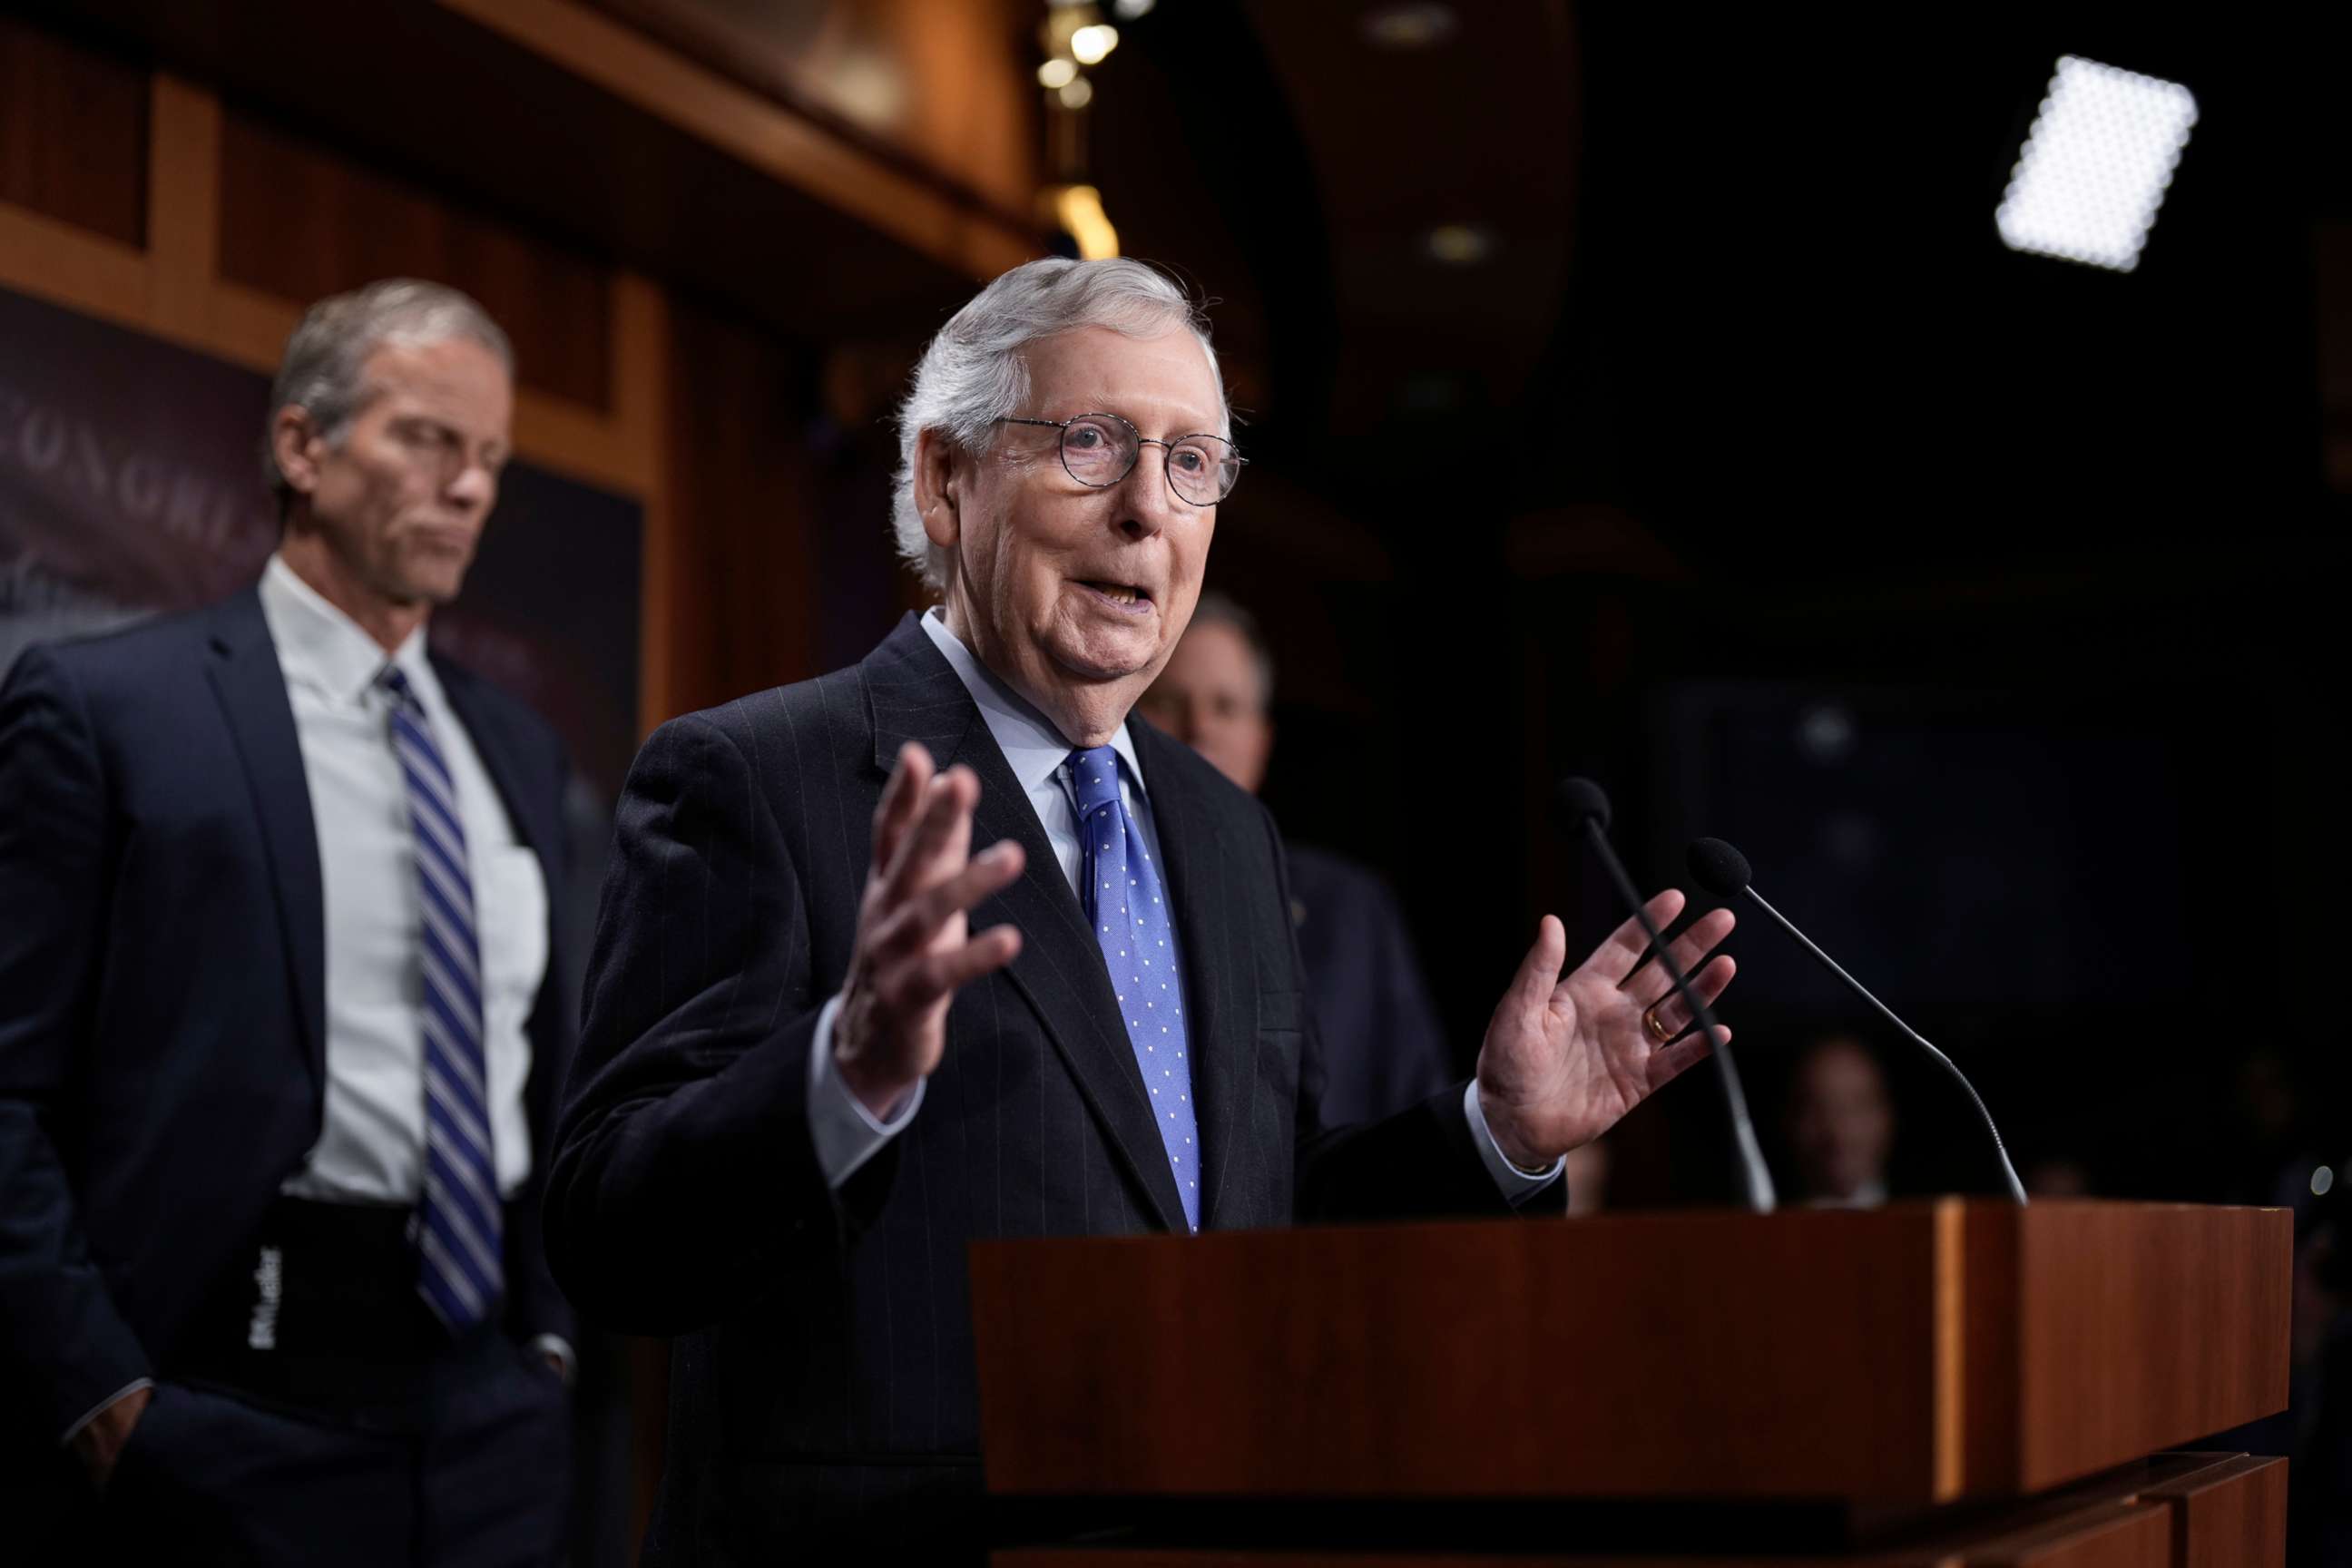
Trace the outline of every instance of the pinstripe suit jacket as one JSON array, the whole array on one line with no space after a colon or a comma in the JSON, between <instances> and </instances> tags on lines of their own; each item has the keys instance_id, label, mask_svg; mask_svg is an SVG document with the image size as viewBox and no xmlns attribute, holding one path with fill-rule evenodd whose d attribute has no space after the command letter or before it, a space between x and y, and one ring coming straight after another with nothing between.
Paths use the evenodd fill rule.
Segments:
<instances>
[{"instance_id":1,"label":"pinstripe suit jacket","mask_svg":"<svg viewBox=\"0 0 2352 1568\"><path fill-rule=\"evenodd\" d=\"M625 1331L675 1336L669 1454L649 1561L708 1563L806 1560L976 1539L977 1419L964 1249L972 1238L1181 1230L1182 1211L1099 951L1032 808L961 681L910 616L859 667L672 721L647 740L625 788L588 980L583 1043L560 1124L545 1205L550 1256L581 1310ZM1470 1142L1458 1085L1378 1127L1332 1133L1318 1127L1319 1048L1296 953L1279 840L1265 810L1182 746L1138 722L1133 726L1175 905L1195 1047L1207 1227L1265 1227L1314 1217L1508 1212ZM835 1193L820 1174L805 1100L816 1015L845 978L870 858L871 820L893 758L908 739L980 775L975 844L1015 837L1028 849L1024 878L975 911L974 927L1011 921L1025 939L1011 968L960 992L949 1014L947 1052L912 1125Z\"/></svg>"}]
</instances>

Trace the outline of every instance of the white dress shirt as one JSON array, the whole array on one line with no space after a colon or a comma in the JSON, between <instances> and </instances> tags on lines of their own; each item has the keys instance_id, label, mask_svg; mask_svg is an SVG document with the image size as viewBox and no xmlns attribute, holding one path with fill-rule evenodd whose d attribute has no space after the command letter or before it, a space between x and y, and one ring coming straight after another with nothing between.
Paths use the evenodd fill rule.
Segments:
<instances>
[{"instance_id":1,"label":"white dress shirt","mask_svg":"<svg viewBox=\"0 0 2352 1568\"><path fill-rule=\"evenodd\" d=\"M1081 859L1077 805L1066 766L1074 748L1051 722L992 672L949 630L936 607L922 617L920 625L965 686L1035 813L1074 894L1078 892ZM887 1121L874 1117L843 1081L834 1058L831 1037L842 1000L837 994L822 1011L812 1044L808 1115L819 1163L830 1184L836 1189L910 1121L921 1105L924 1086L919 1084ZM1465 1110L1480 1157L1506 1198L1515 1201L1554 1181L1565 1167L1561 1159L1541 1173L1528 1173L1512 1165L1500 1151L1486 1121L1475 1080L1465 1090ZM1108 742L1125 765L1121 770L1122 802L1143 833L1150 853L1160 861L1160 847L1141 767L1124 721Z\"/></svg>"},{"instance_id":2,"label":"white dress shirt","mask_svg":"<svg viewBox=\"0 0 2352 1568\"><path fill-rule=\"evenodd\" d=\"M387 664L398 665L418 698L455 783L473 890L482 978L488 1111L499 1188L509 1196L530 1176L532 1152L523 1094L532 1058L526 1026L548 964L548 894L538 856L521 841L465 728L448 704L427 658L421 628L393 655L273 555L258 585L261 606L288 686L317 836L323 895L327 1081L322 1134L304 1166L281 1190L299 1198L366 1204L414 1205L422 1195L425 1124L423 1053L422 912L408 795L390 735L391 698L375 684Z\"/></svg>"}]
</instances>

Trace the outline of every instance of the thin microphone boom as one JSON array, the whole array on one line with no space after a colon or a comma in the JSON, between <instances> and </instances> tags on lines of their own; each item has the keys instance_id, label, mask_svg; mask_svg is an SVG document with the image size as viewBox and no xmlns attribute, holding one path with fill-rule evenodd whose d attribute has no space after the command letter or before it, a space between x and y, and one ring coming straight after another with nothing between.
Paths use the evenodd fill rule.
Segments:
<instances>
[{"instance_id":1,"label":"thin microphone boom","mask_svg":"<svg viewBox=\"0 0 2352 1568\"><path fill-rule=\"evenodd\" d=\"M1572 776L1560 784L1557 799L1559 815L1580 827L1617 891L1643 931L1654 958L1701 1031L1701 1037L1710 1043L1732 1135L1746 1201L1754 1213L1773 1213L1777 1196L1753 1128L1747 1100L1727 1042L1717 1042L1718 1028L1711 1011L1671 957L1664 936L1647 912L1645 903L1605 836L1611 814L1606 794L1590 780Z\"/></svg>"},{"instance_id":2,"label":"thin microphone boom","mask_svg":"<svg viewBox=\"0 0 2352 1568\"><path fill-rule=\"evenodd\" d=\"M1983 1123L2011 1197L2021 1205L2029 1203L2028 1195L2006 1150L2003 1140L1984 1101L1955 1062L1911 1027L1760 895L1751 885L1748 862L1735 847L1719 839L1699 839L1692 845L1688 857L1695 878L1717 896L1728 899L1736 892L1744 895L1790 935L1803 949L1945 1070L1965 1092Z\"/></svg>"}]
</instances>

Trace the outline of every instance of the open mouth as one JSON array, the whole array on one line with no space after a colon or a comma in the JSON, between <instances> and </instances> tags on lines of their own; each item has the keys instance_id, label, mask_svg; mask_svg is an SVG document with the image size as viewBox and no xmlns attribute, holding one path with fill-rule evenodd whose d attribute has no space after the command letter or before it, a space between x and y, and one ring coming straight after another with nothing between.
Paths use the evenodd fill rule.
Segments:
<instances>
[{"instance_id":1,"label":"open mouth","mask_svg":"<svg viewBox=\"0 0 2352 1568\"><path fill-rule=\"evenodd\" d=\"M1123 609L1138 611L1148 608L1152 605L1150 591L1137 584L1100 580L1080 580L1080 585L1100 598Z\"/></svg>"}]
</instances>

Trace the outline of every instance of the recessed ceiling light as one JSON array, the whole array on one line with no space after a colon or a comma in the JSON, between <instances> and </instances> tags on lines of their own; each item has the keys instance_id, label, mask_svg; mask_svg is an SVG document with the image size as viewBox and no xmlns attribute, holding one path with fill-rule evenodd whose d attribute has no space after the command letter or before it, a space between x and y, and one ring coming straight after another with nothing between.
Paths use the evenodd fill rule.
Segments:
<instances>
[{"instance_id":1,"label":"recessed ceiling light","mask_svg":"<svg viewBox=\"0 0 2352 1568\"><path fill-rule=\"evenodd\" d=\"M1491 256L1496 247L1496 238L1491 231L1479 226L1459 224L1446 224L1429 230L1424 241L1428 254L1439 262L1454 266L1471 266L1484 261Z\"/></svg>"},{"instance_id":2,"label":"recessed ceiling light","mask_svg":"<svg viewBox=\"0 0 2352 1568\"><path fill-rule=\"evenodd\" d=\"M1402 51L1431 47L1450 38L1458 28L1458 18L1451 6L1423 2L1377 5L1364 15L1360 23L1362 37L1372 46L1384 49Z\"/></svg>"},{"instance_id":3,"label":"recessed ceiling light","mask_svg":"<svg viewBox=\"0 0 2352 1568\"><path fill-rule=\"evenodd\" d=\"M1996 216L1998 233L2009 247L2126 272L2134 269L2197 116L2195 98L2187 87L2068 55L2059 59Z\"/></svg>"}]
</instances>

